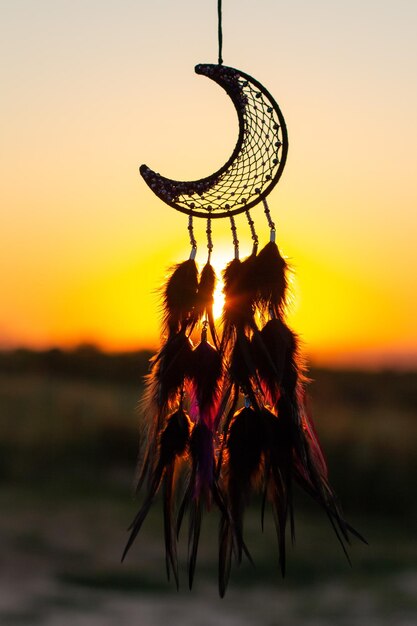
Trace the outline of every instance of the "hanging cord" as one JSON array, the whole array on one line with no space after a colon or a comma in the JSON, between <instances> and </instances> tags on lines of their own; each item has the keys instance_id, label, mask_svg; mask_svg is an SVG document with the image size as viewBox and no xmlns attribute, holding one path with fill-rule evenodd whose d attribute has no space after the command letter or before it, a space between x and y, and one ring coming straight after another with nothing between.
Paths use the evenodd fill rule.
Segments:
<instances>
[{"instance_id":1,"label":"hanging cord","mask_svg":"<svg viewBox=\"0 0 417 626\"><path fill-rule=\"evenodd\" d=\"M193 218L191 214L189 217L188 224L188 228L191 247L190 257L190 260L194 260L196 256L197 250L197 242L194 235L193 222Z\"/></svg>"},{"instance_id":2,"label":"hanging cord","mask_svg":"<svg viewBox=\"0 0 417 626\"><path fill-rule=\"evenodd\" d=\"M207 242L208 256L207 263L210 263L211 259L212 249L213 251L212 232L211 224L211 220L210 216L207 220L206 235L207 233Z\"/></svg>"},{"instance_id":3,"label":"hanging cord","mask_svg":"<svg viewBox=\"0 0 417 626\"><path fill-rule=\"evenodd\" d=\"M270 230L270 240L271 242L275 242L276 229L275 224L272 219L271 216L269 207L265 198L262 201L264 206L264 210L268 223Z\"/></svg>"},{"instance_id":4,"label":"hanging cord","mask_svg":"<svg viewBox=\"0 0 417 626\"><path fill-rule=\"evenodd\" d=\"M230 220L232 233L234 248L234 257L235 259L239 259L239 241L237 237L237 229L235 221L233 216L230 216Z\"/></svg>"},{"instance_id":5,"label":"hanging cord","mask_svg":"<svg viewBox=\"0 0 417 626\"><path fill-rule=\"evenodd\" d=\"M251 235L253 243L253 247L252 254L256 255L258 250L259 240L255 230L254 222L250 214L250 210L246 210L245 212L249 225L251 233Z\"/></svg>"},{"instance_id":6,"label":"hanging cord","mask_svg":"<svg viewBox=\"0 0 417 626\"><path fill-rule=\"evenodd\" d=\"M223 40L222 27L222 0L218 0L218 64L221 65L223 64L222 51Z\"/></svg>"}]
</instances>

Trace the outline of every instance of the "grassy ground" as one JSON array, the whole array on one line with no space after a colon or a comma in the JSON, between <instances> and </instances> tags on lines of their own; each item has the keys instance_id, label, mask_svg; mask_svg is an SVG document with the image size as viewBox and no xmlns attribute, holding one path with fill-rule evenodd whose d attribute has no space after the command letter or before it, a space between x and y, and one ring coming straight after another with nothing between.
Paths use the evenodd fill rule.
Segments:
<instances>
[{"instance_id":1,"label":"grassy ground","mask_svg":"<svg viewBox=\"0 0 417 626\"><path fill-rule=\"evenodd\" d=\"M234 568L225 600L217 596L217 517L215 511L205 518L195 586L190 594L186 584L186 537L181 541L181 591L165 580L161 507L157 502L126 562L122 566L119 559L126 540L126 529L137 508L131 490L137 449L137 416L138 384L113 376L74 377L67 373L58 376L48 371L14 371L0 374L0 624L79 626L189 624L229 626L240 625L356 625L408 626L417 623L417 561L415 485L417 481L415 450L417 441L417 376L412 374L339 372L314 372L311 404L329 461L331 476L350 522L368 538L369 547L355 542L351 549L352 567L348 565L324 515L310 504L302 494L296 494L297 543L288 553L288 573L284 581L279 574L275 536L271 515L262 536L257 508L249 510L246 522L247 536L256 566L247 563Z\"/></svg>"}]
</instances>

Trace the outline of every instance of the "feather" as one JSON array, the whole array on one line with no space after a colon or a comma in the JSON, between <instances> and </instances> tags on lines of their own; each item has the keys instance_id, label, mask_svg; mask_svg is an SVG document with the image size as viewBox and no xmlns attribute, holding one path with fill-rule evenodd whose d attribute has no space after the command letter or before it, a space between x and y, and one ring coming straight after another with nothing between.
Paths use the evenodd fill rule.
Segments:
<instances>
[{"instance_id":1,"label":"feather","mask_svg":"<svg viewBox=\"0 0 417 626\"><path fill-rule=\"evenodd\" d=\"M257 378L256 367L253 358L251 342L242 331L238 331L235 343L232 352L230 362L230 375L235 384L242 390L244 394L248 396L253 404L257 404L255 396L252 387L253 379L258 384L259 382Z\"/></svg>"},{"instance_id":2,"label":"feather","mask_svg":"<svg viewBox=\"0 0 417 626\"><path fill-rule=\"evenodd\" d=\"M230 380L246 394L254 405L256 405L256 398L253 389L253 383L258 384L255 364L252 357L252 351L249 338L251 334L259 333L254 318L255 309L254 304L256 293L256 278L255 274L256 260L256 255L252 254L243 261L235 259L228 264L224 272L224 285L225 303L223 311L223 331L221 345L221 351L230 361L229 374Z\"/></svg>"},{"instance_id":3,"label":"feather","mask_svg":"<svg viewBox=\"0 0 417 626\"><path fill-rule=\"evenodd\" d=\"M167 418L166 425L159 438L158 453L158 458L153 467L148 469L150 475L147 493L143 504L133 521L129 529L131 533L123 553L122 562L139 532L157 493L163 476L168 476L168 481L165 486L165 491L169 496L169 507L171 507L171 497L174 466L177 458L184 454L189 438L189 418L182 408L180 408ZM168 559L172 563L175 575L176 553L167 535L167 529L166 529L167 563ZM166 509L165 514L166 521L170 520L170 515Z\"/></svg>"},{"instance_id":4,"label":"feather","mask_svg":"<svg viewBox=\"0 0 417 626\"><path fill-rule=\"evenodd\" d=\"M137 490L141 487L151 460L156 454L156 448L168 410L177 402L179 395L183 393L184 385L189 373L192 356L192 345L184 330L170 335L160 350L151 360L151 371L147 379L145 397L143 404L144 420L142 439L144 443L141 452L141 458Z\"/></svg>"},{"instance_id":5,"label":"feather","mask_svg":"<svg viewBox=\"0 0 417 626\"><path fill-rule=\"evenodd\" d=\"M222 317L223 325L223 330L221 344L221 351L225 352L230 343L234 341L236 328L240 323L241 318L240 303L239 286L241 267L241 261L235 258L227 265L223 273L223 281L224 285L223 290L225 298Z\"/></svg>"},{"instance_id":6,"label":"feather","mask_svg":"<svg viewBox=\"0 0 417 626\"><path fill-rule=\"evenodd\" d=\"M290 460L291 466L291 472L298 485L324 508L348 561L349 557L344 543L349 543L349 534L354 535L362 541L366 543L365 539L353 528L345 520L335 495L329 483L327 465L315 431L311 416L307 416L304 395L298 388L293 399L289 395L280 397L277 405L279 418L278 422L286 426L289 437L289 445L292 456Z\"/></svg>"},{"instance_id":7,"label":"feather","mask_svg":"<svg viewBox=\"0 0 417 626\"><path fill-rule=\"evenodd\" d=\"M163 410L167 407L169 403L176 399L178 392L183 386L185 379L189 374L192 357L192 345L184 330L170 336L160 351L152 360L152 369L148 381L149 391L149 395L159 409Z\"/></svg>"},{"instance_id":8,"label":"feather","mask_svg":"<svg viewBox=\"0 0 417 626\"><path fill-rule=\"evenodd\" d=\"M190 434L190 421L188 416L182 408L178 408L168 419L160 438L160 454L159 463L165 466L169 465L176 457L180 457L185 453Z\"/></svg>"},{"instance_id":9,"label":"feather","mask_svg":"<svg viewBox=\"0 0 417 626\"><path fill-rule=\"evenodd\" d=\"M286 271L287 269L287 263L281 255L275 242L269 241L259 252L256 258L257 296L257 303L261 310L277 316L281 313L285 305L287 285Z\"/></svg>"},{"instance_id":10,"label":"feather","mask_svg":"<svg viewBox=\"0 0 417 626\"><path fill-rule=\"evenodd\" d=\"M254 477L260 469L262 453L265 445L264 431L259 419L259 413L250 407L244 407L235 414L227 437L227 467L225 471L226 477L226 490L238 546L238 557L241 561L243 541L243 519L244 509L248 499Z\"/></svg>"},{"instance_id":11,"label":"feather","mask_svg":"<svg viewBox=\"0 0 417 626\"><path fill-rule=\"evenodd\" d=\"M297 339L295 335L280 318L274 318L267 322L258 335L254 334L251 341L253 357L259 377L261 387L265 395L267 403L276 406L282 392L294 399L300 372Z\"/></svg>"},{"instance_id":12,"label":"feather","mask_svg":"<svg viewBox=\"0 0 417 626\"><path fill-rule=\"evenodd\" d=\"M354 536L366 545L368 543L364 537L345 520L335 497L328 483L320 486L319 488L310 481L303 470L300 471L300 466L296 462L294 472L294 476L297 482L307 494L311 496L325 511L328 517L334 531L347 559L350 564L350 559L344 542L350 544L349 535Z\"/></svg>"},{"instance_id":13,"label":"feather","mask_svg":"<svg viewBox=\"0 0 417 626\"><path fill-rule=\"evenodd\" d=\"M201 272L198 287L196 309L195 307L196 319L202 319L205 315L208 322L213 342L216 348L218 347L219 343L213 315L214 292L216 284L216 277L214 269L208 261Z\"/></svg>"},{"instance_id":14,"label":"feather","mask_svg":"<svg viewBox=\"0 0 417 626\"><path fill-rule=\"evenodd\" d=\"M189 370L192 351L192 346L186 332L194 317L194 309L197 291L197 268L194 260L189 260L176 266L166 284L163 296L164 324L167 331L167 338L157 354L151 360L151 370L146 381L146 388L142 404L144 417L140 446L138 469L137 491L140 489L156 455L156 448L164 423L168 411L177 400L179 394L183 394L184 386Z\"/></svg>"},{"instance_id":15,"label":"feather","mask_svg":"<svg viewBox=\"0 0 417 626\"><path fill-rule=\"evenodd\" d=\"M209 507L212 493L220 506L221 498L216 486L214 473L215 463L213 437L219 402L220 382L222 375L222 359L219 352L207 341L207 332L204 327L201 342L193 352L192 368L190 372L191 394L190 412L195 425L192 433L190 447L192 462L192 471L189 485L178 516L178 529L181 523L185 508L190 507L189 532L189 552L188 563L189 587L192 588L196 565L202 517L203 502Z\"/></svg>"},{"instance_id":16,"label":"feather","mask_svg":"<svg viewBox=\"0 0 417 626\"><path fill-rule=\"evenodd\" d=\"M219 420L215 420L218 425L218 429L221 433L219 438L220 442L216 470L216 479L219 479L223 464L223 458L227 441L227 434L232 419L235 413L238 404L240 393L238 385L230 382L224 392L218 413ZM221 418L225 413L225 416L221 424L219 423Z\"/></svg>"},{"instance_id":17,"label":"feather","mask_svg":"<svg viewBox=\"0 0 417 626\"><path fill-rule=\"evenodd\" d=\"M219 351L214 348L206 339L206 334L203 330L203 335L201 343L193 350L189 376L191 384L191 407L194 407L195 415L193 417L193 409L191 411L194 421L200 420L205 423L208 428L213 429L219 403L220 385L223 370L222 361Z\"/></svg>"},{"instance_id":18,"label":"feather","mask_svg":"<svg viewBox=\"0 0 417 626\"><path fill-rule=\"evenodd\" d=\"M186 508L190 509L188 543L189 548L188 563L189 587L192 588L196 565L203 510L203 504L209 509L213 495L219 504L218 488L215 484L215 477L214 473L215 465L213 437L213 432L202 422L198 422L193 428L190 439L190 452L192 464L191 473L178 514L177 523L177 536L179 533L182 521Z\"/></svg>"},{"instance_id":19,"label":"feather","mask_svg":"<svg viewBox=\"0 0 417 626\"><path fill-rule=\"evenodd\" d=\"M208 505L210 504L211 487L214 479L214 471L215 463L214 452L213 431L203 422L199 422L194 427L191 435L190 446L190 450L193 466L194 479L193 494L194 498L204 497Z\"/></svg>"},{"instance_id":20,"label":"feather","mask_svg":"<svg viewBox=\"0 0 417 626\"><path fill-rule=\"evenodd\" d=\"M273 514L277 535L279 551L279 559L282 575L285 576L286 556L286 528L288 515L290 511L292 536L294 541L294 533L292 508L292 443L291 434L292 428L289 416L284 413L277 416L264 407L262 414L264 423L266 447L265 456L266 473L265 482L272 505Z\"/></svg>"},{"instance_id":21,"label":"feather","mask_svg":"<svg viewBox=\"0 0 417 626\"><path fill-rule=\"evenodd\" d=\"M151 491L148 495L144 503L131 524L128 529L131 533L128 540L123 552L121 560L123 562L129 550L137 536L148 513L152 504L155 495L155 491Z\"/></svg>"},{"instance_id":22,"label":"feather","mask_svg":"<svg viewBox=\"0 0 417 626\"><path fill-rule=\"evenodd\" d=\"M163 321L170 334L175 333L193 323L195 319L194 309L197 303L198 281L198 273L196 263L192 258L188 260L176 265L166 284L163 295Z\"/></svg>"},{"instance_id":23,"label":"feather","mask_svg":"<svg viewBox=\"0 0 417 626\"><path fill-rule=\"evenodd\" d=\"M256 295L256 277L255 273L256 265L256 257L253 253L243 261L235 258L226 266L223 274L225 302L224 306L223 315L224 330L222 340L222 344L226 347L236 331L254 327L254 303Z\"/></svg>"},{"instance_id":24,"label":"feather","mask_svg":"<svg viewBox=\"0 0 417 626\"><path fill-rule=\"evenodd\" d=\"M339 540L341 539L337 531L338 527L344 539L349 542L347 527L335 495L329 483L327 465L321 450L316 439L312 437L312 431L307 426L304 413L302 416L302 428L299 429L298 435L302 454L295 448L295 477L297 481L303 488L308 493L318 502L322 505L328 515L331 522L336 522L337 528L333 526ZM343 549L344 547L343 540L341 542Z\"/></svg>"}]
</instances>

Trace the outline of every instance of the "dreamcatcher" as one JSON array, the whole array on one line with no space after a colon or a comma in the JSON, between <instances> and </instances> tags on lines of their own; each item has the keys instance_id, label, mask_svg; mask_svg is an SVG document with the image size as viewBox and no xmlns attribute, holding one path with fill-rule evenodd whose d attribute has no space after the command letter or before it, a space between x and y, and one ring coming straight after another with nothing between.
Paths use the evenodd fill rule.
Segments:
<instances>
[{"instance_id":1,"label":"dreamcatcher","mask_svg":"<svg viewBox=\"0 0 417 626\"><path fill-rule=\"evenodd\" d=\"M287 158L288 140L285 122L277 102L258 81L241 71L222 64L221 0L218 0L219 34L219 64L197 64L195 71L219 84L233 101L239 121L239 134L235 149L226 164L211 176L193 182L180 182L163 177L144 165L139 168L145 182L162 201L188 216L188 227L191 245L191 257L174 268L163 290L163 339L160 351L152 358L144 409L145 431L143 435L138 487L144 494L143 503L130 528L131 532L123 559L135 539L158 492L162 491L167 575L172 573L178 586L177 542L185 515L188 510L188 572L190 589L194 578L203 511L215 507L220 511L219 549L219 592L224 596L234 555L239 563L244 555L251 559L244 537L244 511L252 493L260 493L262 526L267 505L271 508L276 527L281 571L285 573L287 525L294 541L294 523L292 499L293 482L298 484L323 507L345 552L351 534L361 537L345 520L329 483L326 464L305 401L303 369L300 360L297 337L286 323L287 265L276 244L276 231L266 199L280 178ZM212 301L217 278L211 263L213 219L229 219L235 254L223 271L224 306L220 332L215 326ZM253 252L245 259L240 259L235 215L245 213L253 240ZM193 228L193 218L206 219L208 258L200 272L196 262L197 245ZM270 231L270 240L260 250L250 208L262 203ZM198 336L197 345L193 345L190 335Z\"/></svg>"}]
</instances>

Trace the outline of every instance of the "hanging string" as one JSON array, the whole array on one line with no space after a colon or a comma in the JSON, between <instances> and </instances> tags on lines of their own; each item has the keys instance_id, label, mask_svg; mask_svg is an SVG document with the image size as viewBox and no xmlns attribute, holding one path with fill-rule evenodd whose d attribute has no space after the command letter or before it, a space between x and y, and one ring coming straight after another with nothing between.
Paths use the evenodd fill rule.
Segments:
<instances>
[{"instance_id":1,"label":"hanging string","mask_svg":"<svg viewBox=\"0 0 417 626\"><path fill-rule=\"evenodd\" d=\"M239 241L237 237L237 229L234 217L230 215L230 220L232 233L234 248L234 257L235 259L239 259Z\"/></svg>"},{"instance_id":2,"label":"hanging string","mask_svg":"<svg viewBox=\"0 0 417 626\"><path fill-rule=\"evenodd\" d=\"M221 65L223 64L222 51L223 38L222 29L222 0L218 0L218 64Z\"/></svg>"},{"instance_id":3,"label":"hanging string","mask_svg":"<svg viewBox=\"0 0 417 626\"><path fill-rule=\"evenodd\" d=\"M207 241L208 257L207 261L209 264L211 260L211 256L213 248L212 235L211 222L211 218L208 218L207 221L206 233L207 235Z\"/></svg>"},{"instance_id":4,"label":"hanging string","mask_svg":"<svg viewBox=\"0 0 417 626\"><path fill-rule=\"evenodd\" d=\"M191 247L190 257L188 257L192 260L194 260L196 256L197 250L197 242L194 235L193 222L193 218L191 214L189 217L188 224L188 228Z\"/></svg>"},{"instance_id":5,"label":"hanging string","mask_svg":"<svg viewBox=\"0 0 417 626\"><path fill-rule=\"evenodd\" d=\"M246 210L245 212L249 225L251 233L252 240L253 242L253 249L252 254L256 255L259 243L259 240L255 230L254 222L250 214L250 210Z\"/></svg>"},{"instance_id":6,"label":"hanging string","mask_svg":"<svg viewBox=\"0 0 417 626\"><path fill-rule=\"evenodd\" d=\"M270 240L271 242L275 242L275 238L276 230L275 224L272 219L269 207L265 198L263 198L264 211L267 219L270 230Z\"/></svg>"}]
</instances>

